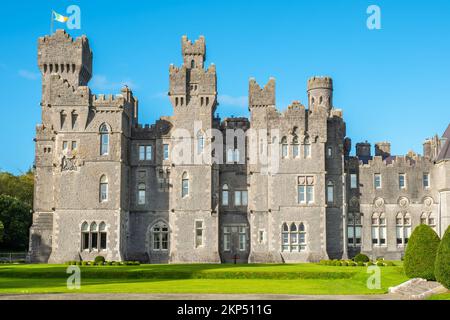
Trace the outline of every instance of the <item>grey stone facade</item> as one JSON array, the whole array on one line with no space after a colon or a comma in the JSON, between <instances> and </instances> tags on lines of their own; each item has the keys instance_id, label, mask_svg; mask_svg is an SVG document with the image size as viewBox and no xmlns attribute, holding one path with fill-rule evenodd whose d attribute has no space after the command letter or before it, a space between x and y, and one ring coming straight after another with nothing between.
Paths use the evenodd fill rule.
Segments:
<instances>
[{"instance_id":1,"label":"grey stone facade","mask_svg":"<svg viewBox=\"0 0 450 320\"><path fill-rule=\"evenodd\" d=\"M250 118L227 118L222 120L214 115L217 106L216 67L204 67L206 48L203 36L194 42L182 37L183 64L179 67L170 66L168 95L173 108L173 116L163 117L154 124L142 126L138 120L138 100L126 86L116 95L93 95L87 85L92 75L92 56L87 37L73 39L61 29L54 34L38 39L38 61L42 76L42 123L36 127L35 192L33 223L30 232L30 257L33 262L64 262L70 260L91 260L99 254L110 260L137 260L150 263L289 262L304 262L330 258L347 258L361 251L373 257L401 258L410 230L420 223L429 223L441 236L450 222L450 126L442 138L435 137L424 142L424 155L391 156L388 142L378 143L373 157L368 143L356 144L356 156L350 156L351 142L347 137L342 111L333 107L333 83L330 77L313 77L307 83L308 100L307 107L296 101L281 113L276 107L274 78L262 88L252 78L249 83L249 102ZM183 157L190 153L189 159L208 155L206 161L177 161L174 156ZM180 141L193 146L187 151L178 149ZM264 153L270 162L259 160ZM217 161L221 154L225 161Z\"/></svg>"}]
</instances>

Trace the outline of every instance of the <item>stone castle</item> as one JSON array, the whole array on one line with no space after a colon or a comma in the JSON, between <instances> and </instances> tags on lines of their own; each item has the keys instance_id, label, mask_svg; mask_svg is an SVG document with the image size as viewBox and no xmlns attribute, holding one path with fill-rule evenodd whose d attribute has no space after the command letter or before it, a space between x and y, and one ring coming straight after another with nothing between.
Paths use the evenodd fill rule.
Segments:
<instances>
[{"instance_id":1,"label":"stone castle","mask_svg":"<svg viewBox=\"0 0 450 320\"><path fill-rule=\"evenodd\" d=\"M52 35L38 40L38 62L42 77L42 122L36 129L34 213L30 236L30 259L34 262L64 262L70 260L92 260L100 254L108 260L137 260L150 263L214 263L303 262L352 257L360 251L373 258L400 259L413 229L420 224L429 224L441 236L450 222L450 125L443 136L425 140L423 156L411 152L403 156L391 155L389 142L376 143L373 156L369 142L356 143L356 156L350 155L351 141L347 136L342 111L333 106L333 83L330 77L313 77L307 82L308 103L293 102L284 112L277 111L274 78L262 88L251 78L248 93L250 118L219 118L214 114L217 106L216 66L204 67L206 50L203 36L194 42L183 36L181 40L183 63L180 67L169 66L169 99L173 107L173 115L161 118L155 124L142 126L138 120L138 100L126 85L118 95L93 95L88 86L92 73L93 56L86 36L73 39L61 29ZM192 142L191 152L197 156L207 155L208 161L179 162L174 160L177 143ZM187 140L176 135L180 128L187 134ZM266 154L271 164L255 158ZM264 132L254 140L249 132ZM208 134L213 129L223 136ZM215 161L218 154L222 155L224 161Z\"/></svg>"}]
</instances>

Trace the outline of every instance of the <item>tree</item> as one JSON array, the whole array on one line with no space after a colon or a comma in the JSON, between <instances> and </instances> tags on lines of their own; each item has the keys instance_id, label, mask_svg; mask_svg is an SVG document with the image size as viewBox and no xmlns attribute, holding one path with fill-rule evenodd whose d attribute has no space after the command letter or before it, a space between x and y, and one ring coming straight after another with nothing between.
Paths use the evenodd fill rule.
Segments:
<instances>
[{"instance_id":1,"label":"tree","mask_svg":"<svg viewBox=\"0 0 450 320\"><path fill-rule=\"evenodd\" d=\"M6 250L26 250L28 246L29 229L31 225L32 219L31 206L16 198L6 195L0 195L0 221L2 221L3 227L3 239L0 244L0 248Z\"/></svg>"},{"instance_id":2,"label":"tree","mask_svg":"<svg viewBox=\"0 0 450 320\"><path fill-rule=\"evenodd\" d=\"M435 231L429 226L423 224L416 227L411 235L406 248L404 260L404 267L406 275L410 278L414 278L416 277L428 280L435 280L434 269L437 250L440 240Z\"/></svg>"},{"instance_id":3,"label":"tree","mask_svg":"<svg viewBox=\"0 0 450 320\"><path fill-rule=\"evenodd\" d=\"M450 225L446 231L440 243L438 248L437 253L435 264L435 272L436 280L442 284L442 285L448 289L450 289Z\"/></svg>"},{"instance_id":4,"label":"tree","mask_svg":"<svg viewBox=\"0 0 450 320\"><path fill-rule=\"evenodd\" d=\"M4 227L2 222L0 220L0 243L2 242Z\"/></svg>"},{"instance_id":5,"label":"tree","mask_svg":"<svg viewBox=\"0 0 450 320\"><path fill-rule=\"evenodd\" d=\"M29 171L24 174L17 176L7 172L0 172L0 195L8 195L16 198L32 207L33 203L34 172L30 169Z\"/></svg>"}]
</instances>

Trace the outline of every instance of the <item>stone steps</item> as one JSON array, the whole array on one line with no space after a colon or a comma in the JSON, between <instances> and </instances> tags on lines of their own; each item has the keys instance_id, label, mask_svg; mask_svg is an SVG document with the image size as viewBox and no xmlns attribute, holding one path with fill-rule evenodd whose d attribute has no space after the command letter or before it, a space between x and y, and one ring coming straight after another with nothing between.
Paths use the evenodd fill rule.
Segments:
<instances>
[{"instance_id":1,"label":"stone steps","mask_svg":"<svg viewBox=\"0 0 450 320\"><path fill-rule=\"evenodd\" d=\"M410 299L423 299L433 294L440 292L445 289L440 283L432 281L428 281L424 279L416 278L410 280L395 287L389 288L389 293L407 297Z\"/></svg>"}]
</instances>

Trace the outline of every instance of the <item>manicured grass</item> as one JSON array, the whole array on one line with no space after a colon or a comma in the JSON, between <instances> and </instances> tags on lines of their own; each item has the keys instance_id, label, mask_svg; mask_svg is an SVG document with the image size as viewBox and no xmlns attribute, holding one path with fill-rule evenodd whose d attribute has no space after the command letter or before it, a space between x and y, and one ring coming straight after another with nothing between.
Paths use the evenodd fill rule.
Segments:
<instances>
[{"instance_id":1,"label":"manicured grass","mask_svg":"<svg viewBox=\"0 0 450 320\"><path fill-rule=\"evenodd\" d=\"M448 293L437 294L432 296L427 299L429 300L450 300L450 291L446 292Z\"/></svg>"},{"instance_id":2,"label":"manicured grass","mask_svg":"<svg viewBox=\"0 0 450 320\"><path fill-rule=\"evenodd\" d=\"M96 293L242 293L307 294L377 294L387 292L388 288L399 284L407 280L404 274L402 266L386 267L381 267L381 289L372 290L367 288L366 282L369 276L366 267L348 267L326 266L315 264L250 264L246 265L191 264L187 265L152 265L130 266L81 266L81 290L67 290L66 285L66 280L68 276L65 265L8 265L0 266L0 293L50 293L73 292Z\"/></svg>"}]
</instances>

